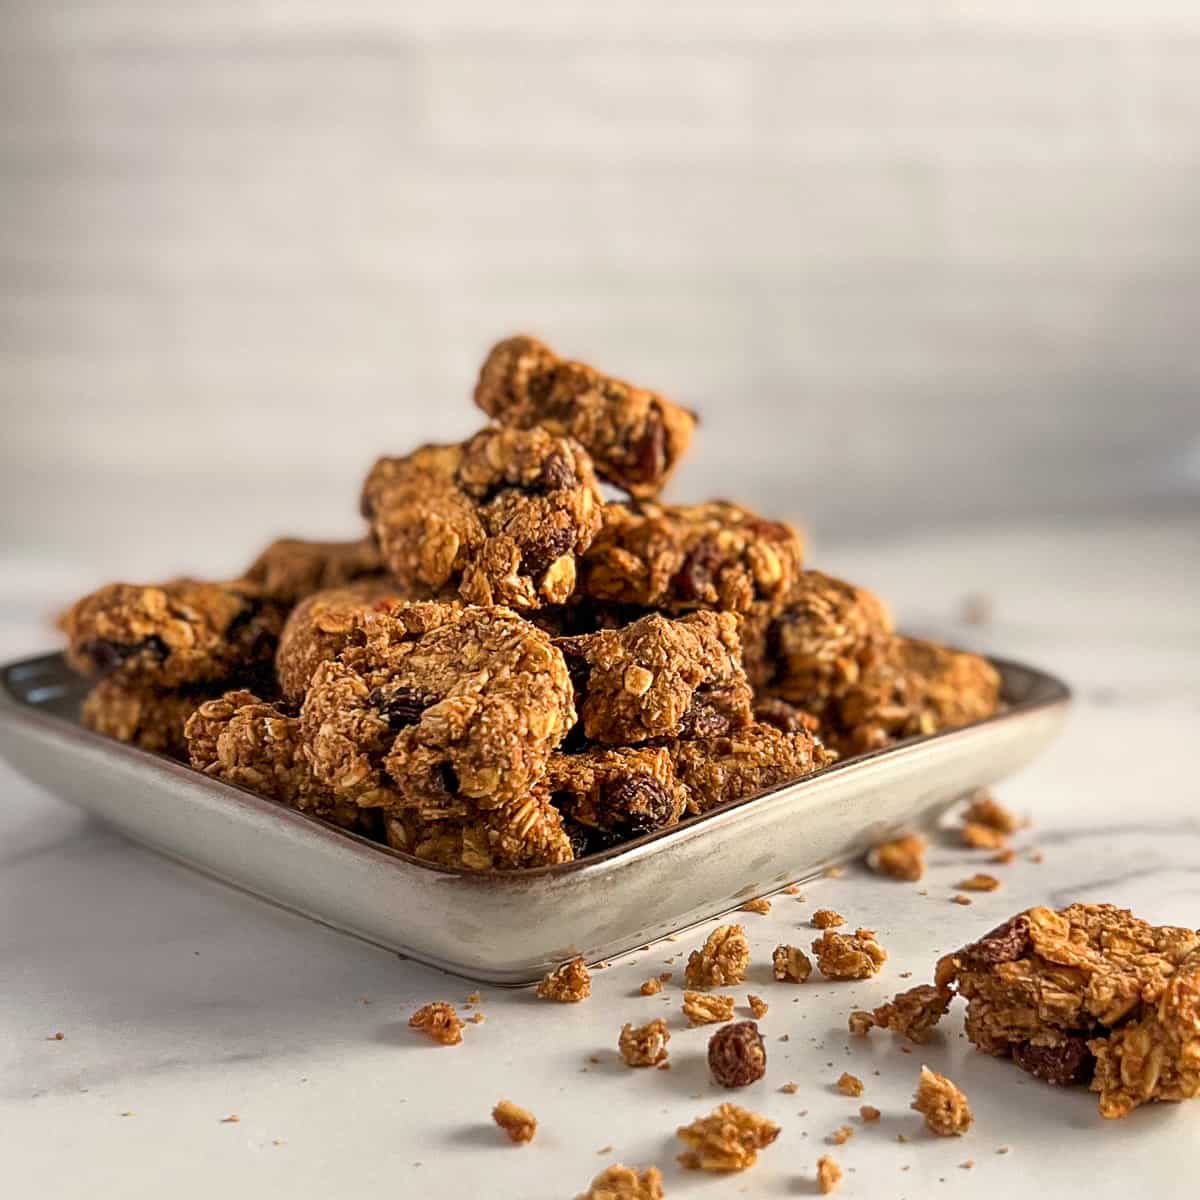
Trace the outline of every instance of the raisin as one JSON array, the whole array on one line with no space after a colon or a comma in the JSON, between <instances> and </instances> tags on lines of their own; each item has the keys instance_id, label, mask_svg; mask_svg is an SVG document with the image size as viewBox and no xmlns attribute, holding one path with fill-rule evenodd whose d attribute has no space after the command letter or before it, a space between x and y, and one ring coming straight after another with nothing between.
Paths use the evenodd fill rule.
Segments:
<instances>
[{"instance_id":1,"label":"raisin","mask_svg":"<svg viewBox=\"0 0 1200 1200\"><path fill-rule=\"evenodd\" d=\"M1029 919L1024 914L1020 914L991 931L982 938L963 949L961 956L963 961L984 965L992 965L1019 960L1026 955L1029 945Z\"/></svg>"},{"instance_id":2,"label":"raisin","mask_svg":"<svg viewBox=\"0 0 1200 1200\"><path fill-rule=\"evenodd\" d=\"M656 780L643 777L626 777L616 781L606 790L602 803L602 819L606 827L623 832L628 836L636 836L653 831L669 822L674 813L673 799L665 787Z\"/></svg>"},{"instance_id":3,"label":"raisin","mask_svg":"<svg viewBox=\"0 0 1200 1200\"><path fill-rule=\"evenodd\" d=\"M160 660L165 660L170 654L169 648L159 636L154 635L141 641L133 643L121 643L104 640L97 640L89 643L82 648L82 653L94 663L99 674L107 674L115 670L129 659L143 653L152 654Z\"/></svg>"},{"instance_id":4,"label":"raisin","mask_svg":"<svg viewBox=\"0 0 1200 1200\"><path fill-rule=\"evenodd\" d=\"M713 706L697 692L681 719L679 737L688 740L704 739L724 736L730 732L730 721L728 716Z\"/></svg>"},{"instance_id":5,"label":"raisin","mask_svg":"<svg viewBox=\"0 0 1200 1200\"><path fill-rule=\"evenodd\" d=\"M715 541L705 537L690 550L672 582L681 599L685 601L699 601L712 600L715 594L714 583L715 571L722 558L722 553Z\"/></svg>"},{"instance_id":6,"label":"raisin","mask_svg":"<svg viewBox=\"0 0 1200 1200\"><path fill-rule=\"evenodd\" d=\"M662 476L666 469L666 438L664 426L659 418L655 417L649 421L646 432L635 448L633 456L634 466L633 475L637 481L654 482Z\"/></svg>"},{"instance_id":7,"label":"raisin","mask_svg":"<svg viewBox=\"0 0 1200 1200\"><path fill-rule=\"evenodd\" d=\"M762 1078L766 1069L766 1054L763 1040L755 1021L744 1021L723 1026L711 1038L708 1045L708 1063L713 1079L723 1087L733 1088L746 1086Z\"/></svg>"},{"instance_id":8,"label":"raisin","mask_svg":"<svg viewBox=\"0 0 1200 1200\"><path fill-rule=\"evenodd\" d=\"M548 454L531 489L545 493L579 487L579 477L566 455L560 451Z\"/></svg>"},{"instance_id":9,"label":"raisin","mask_svg":"<svg viewBox=\"0 0 1200 1200\"><path fill-rule=\"evenodd\" d=\"M418 723L424 711L432 702L431 698L421 694L410 688L402 687L390 690L378 689L371 697L371 703L387 721L390 730L395 733L404 728Z\"/></svg>"},{"instance_id":10,"label":"raisin","mask_svg":"<svg viewBox=\"0 0 1200 1200\"><path fill-rule=\"evenodd\" d=\"M1089 1083L1093 1075L1095 1060L1084 1038L1079 1036L1070 1036L1062 1044L1055 1046L1043 1046L1025 1042L1012 1046L1012 1056L1017 1065L1035 1077L1051 1084L1062 1086Z\"/></svg>"},{"instance_id":11,"label":"raisin","mask_svg":"<svg viewBox=\"0 0 1200 1200\"><path fill-rule=\"evenodd\" d=\"M575 536L571 530L563 528L544 530L536 542L524 548L522 558L524 568L531 577L541 576L553 563L573 548Z\"/></svg>"}]
</instances>

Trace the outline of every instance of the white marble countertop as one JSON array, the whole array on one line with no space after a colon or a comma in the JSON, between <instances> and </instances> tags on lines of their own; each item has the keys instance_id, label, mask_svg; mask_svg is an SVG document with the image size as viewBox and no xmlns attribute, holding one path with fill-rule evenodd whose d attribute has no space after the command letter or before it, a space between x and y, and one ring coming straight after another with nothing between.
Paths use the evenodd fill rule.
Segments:
<instances>
[{"instance_id":1,"label":"white marble countertop","mask_svg":"<svg viewBox=\"0 0 1200 1200\"><path fill-rule=\"evenodd\" d=\"M696 932L596 972L590 1001L570 1007L537 1003L528 992L481 987L486 1023L467 1026L464 1045L439 1049L406 1029L407 1015L428 999L462 1001L474 985L413 964L258 902L138 849L0 767L0 1193L17 1197L206 1197L217 1195L559 1199L575 1195L610 1161L661 1166L669 1197L813 1195L813 1169L828 1134L845 1121L857 1128L852 1141L831 1151L847 1172L839 1195L880 1197L1074 1195L1105 1197L1194 1195L1200 1104L1143 1108L1121 1123L1103 1123L1088 1092L1060 1093L967 1046L955 1021L913 1054L888 1035L850 1044L845 1015L927 975L938 955L1031 903L1113 900L1154 921L1200 926L1200 736L1200 521L1175 519L932 536L918 543L844 546L813 557L822 565L879 587L906 626L1041 664L1072 681L1078 698L1067 732L1051 751L997 793L1034 822L1017 844L1045 855L997 869L1005 886L963 908L951 902L955 882L976 868L973 855L948 843L933 847L931 871L919 886L876 879L859 868L805 886L806 901L780 896L769 916L745 915L757 963L748 986L769 1000L767 1079L733 1095L707 1081L704 1031L682 1029L677 985L653 999L636 995L640 982L701 940ZM764 966L777 942L812 937L804 921L820 905L877 930L891 957L879 977L864 984L773 985ZM727 1098L772 1116L784 1130L750 1173L722 1178L685 1174L675 1164L674 1128ZM87 569L8 560L0 577L0 650L7 659L50 645L41 612L95 581ZM961 1083L977 1119L965 1139L932 1139L907 1106L922 1060ZM670 1013L672 1071L628 1071L615 1056L620 1024ZM513 1148L490 1123L488 1111L504 1095L534 1110L541 1122L535 1142ZM963 596L984 593L995 615L984 627L960 623ZM846 1069L867 1082L862 1102L839 1096L831 1084ZM852 1116L863 1101L884 1111L878 1125L864 1127Z\"/></svg>"}]
</instances>

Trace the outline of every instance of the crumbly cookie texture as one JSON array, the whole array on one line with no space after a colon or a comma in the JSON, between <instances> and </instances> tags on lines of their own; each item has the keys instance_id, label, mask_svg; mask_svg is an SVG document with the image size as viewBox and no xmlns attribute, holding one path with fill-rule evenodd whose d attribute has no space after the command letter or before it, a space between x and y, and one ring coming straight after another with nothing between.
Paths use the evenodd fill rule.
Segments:
<instances>
[{"instance_id":1,"label":"crumbly cookie texture","mask_svg":"<svg viewBox=\"0 0 1200 1200\"><path fill-rule=\"evenodd\" d=\"M532 1141L537 1129L537 1120L532 1113L508 1099L501 1099L492 1109L492 1119L514 1144L525 1144Z\"/></svg>"},{"instance_id":2,"label":"crumbly cookie texture","mask_svg":"<svg viewBox=\"0 0 1200 1200\"><path fill-rule=\"evenodd\" d=\"M1051 1084L1092 1083L1102 1116L1118 1119L1147 1101L1192 1099L1200 1094L1200 933L1184 928L1150 925L1116 906L1075 904L1059 911L1043 907L1029 909L938 964L936 985L955 988L967 1001L966 1033L981 1051L1011 1058L1024 1069Z\"/></svg>"},{"instance_id":3,"label":"crumbly cookie texture","mask_svg":"<svg viewBox=\"0 0 1200 1200\"><path fill-rule=\"evenodd\" d=\"M575 441L537 429L485 429L460 446L426 446L403 458L385 458L376 463L364 484L362 506L388 569L406 588L442 590L456 588L467 603L530 610L565 602L575 589L577 557L587 549L600 527L602 502L589 456Z\"/></svg>"},{"instance_id":4,"label":"crumbly cookie texture","mask_svg":"<svg viewBox=\"0 0 1200 1200\"><path fill-rule=\"evenodd\" d=\"M755 653L754 683L776 696L819 714L830 701L846 692L880 656L893 629L890 614L881 600L869 591L812 569L799 574L782 610L770 623L761 657Z\"/></svg>"},{"instance_id":5,"label":"crumbly cookie texture","mask_svg":"<svg viewBox=\"0 0 1200 1200\"><path fill-rule=\"evenodd\" d=\"M80 599L62 618L61 625L68 639L67 659L73 670L92 678L110 676L166 688L221 681L236 675L248 676L269 666L284 621L285 607L261 594L253 583L213 583L182 579L154 586L112 583Z\"/></svg>"},{"instance_id":6,"label":"crumbly cookie texture","mask_svg":"<svg viewBox=\"0 0 1200 1200\"><path fill-rule=\"evenodd\" d=\"M97 733L187 762L188 754L184 729L188 719L212 692L193 689L162 689L149 684L107 677L95 684L84 699L80 713L81 724Z\"/></svg>"},{"instance_id":7,"label":"crumbly cookie texture","mask_svg":"<svg viewBox=\"0 0 1200 1200\"><path fill-rule=\"evenodd\" d=\"M864 1014L868 1019L867 1029L873 1025L898 1033L917 1043L923 1042L930 1031L947 1011L952 998L952 991L946 986L917 985L895 995L892 1000L876 1007L872 1013Z\"/></svg>"},{"instance_id":8,"label":"crumbly cookie texture","mask_svg":"<svg viewBox=\"0 0 1200 1200\"><path fill-rule=\"evenodd\" d=\"M315 592L342 587L363 579L381 577L383 564L374 541L369 538L348 542L324 542L284 537L272 543L258 556L245 573L245 578L260 588L263 594L290 607Z\"/></svg>"},{"instance_id":9,"label":"crumbly cookie texture","mask_svg":"<svg viewBox=\"0 0 1200 1200\"><path fill-rule=\"evenodd\" d=\"M576 958L564 963L544 976L535 991L538 998L564 1003L573 1003L582 1001L590 995L591 982L587 966L582 958Z\"/></svg>"},{"instance_id":10,"label":"crumbly cookie texture","mask_svg":"<svg viewBox=\"0 0 1200 1200\"><path fill-rule=\"evenodd\" d=\"M336 794L366 806L398 811L411 807L427 820L466 819L514 800L526 801L530 818L544 817L552 806L529 790L543 774L550 756L575 720L572 689L565 662L544 633L509 610L420 602L370 614L363 644L346 646L336 660L319 665L310 682L301 713L305 749L315 776Z\"/></svg>"},{"instance_id":11,"label":"crumbly cookie texture","mask_svg":"<svg viewBox=\"0 0 1200 1200\"><path fill-rule=\"evenodd\" d=\"M722 1103L713 1112L677 1129L677 1136L690 1148L679 1156L679 1161L685 1168L719 1172L739 1171L754 1166L758 1152L773 1143L780 1133L780 1127L769 1119L730 1103Z\"/></svg>"},{"instance_id":12,"label":"crumbly cookie texture","mask_svg":"<svg viewBox=\"0 0 1200 1200\"><path fill-rule=\"evenodd\" d=\"M665 1021L659 1017L639 1027L626 1023L621 1030L618 1042L619 1053L626 1065L637 1068L655 1066L665 1061L669 1053L667 1047L670 1037Z\"/></svg>"},{"instance_id":13,"label":"crumbly cookie texture","mask_svg":"<svg viewBox=\"0 0 1200 1200\"><path fill-rule=\"evenodd\" d=\"M784 944L776 947L772 953L773 974L775 979L782 982L803 983L810 977L812 970L812 962L802 950L794 946Z\"/></svg>"},{"instance_id":14,"label":"crumbly cookie texture","mask_svg":"<svg viewBox=\"0 0 1200 1200\"><path fill-rule=\"evenodd\" d=\"M615 1163L594 1178L587 1192L577 1196L575 1200L664 1200L661 1171L652 1166L641 1171Z\"/></svg>"},{"instance_id":15,"label":"crumbly cookie texture","mask_svg":"<svg viewBox=\"0 0 1200 1200\"><path fill-rule=\"evenodd\" d=\"M690 1026L720 1023L733 1020L734 1014L735 997L731 995L688 990L684 992L681 1010Z\"/></svg>"},{"instance_id":16,"label":"crumbly cookie texture","mask_svg":"<svg viewBox=\"0 0 1200 1200\"><path fill-rule=\"evenodd\" d=\"M960 1136L968 1131L973 1121L972 1113L965 1095L951 1080L923 1065L911 1108L923 1115L927 1129L939 1136Z\"/></svg>"},{"instance_id":17,"label":"crumbly cookie texture","mask_svg":"<svg viewBox=\"0 0 1200 1200\"><path fill-rule=\"evenodd\" d=\"M733 614L704 611L673 620L652 613L623 628L558 640L556 644L572 666L579 692L579 707L585 735L592 741L622 745L678 736L693 738L726 734L752 721L751 692L741 665L737 618Z\"/></svg>"},{"instance_id":18,"label":"crumbly cookie texture","mask_svg":"<svg viewBox=\"0 0 1200 1200\"><path fill-rule=\"evenodd\" d=\"M927 839L916 833L876 845L867 855L867 865L874 871L899 881L912 882L920 880L924 874Z\"/></svg>"},{"instance_id":19,"label":"crumbly cookie texture","mask_svg":"<svg viewBox=\"0 0 1200 1200\"><path fill-rule=\"evenodd\" d=\"M246 690L235 690L201 704L187 721L184 732L191 765L205 774L246 788L347 828L358 828L364 815L356 804L333 795L315 780L302 749L300 721Z\"/></svg>"},{"instance_id":20,"label":"crumbly cookie texture","mask_svg":"<svg viewBox=\"0 0 1200 1200\"><path fill-rule=\"evenodd\" d=\"M557 809L589 830L622 841L676 824L686 808L687 792L676 778L671 755L665 747L634 747L594 748L571 754L556 753L551 756L541 784Z\"/></svg>"},{"instance_id":21,"label":"crumbly cookie texture","mask_svg":"<svg viewBox=\"0 0 1200 1200\"><path fill-rule=\"evenodd\" d=\"M281 633L275 658L276 674L281 696L290 703L299 704L303 699L313 674L322 663L335 660L344 648L356 641L361 645L365 640L370 613L384 611L411 598L401 592L393 581L385 579L368 579L344 586L315 592L301 600L291 611Z\"/></svg>"},{"instance_id":22,"label":"crumbly cookie texture","mask_svg":"<svg viewBox=\"0 0 1200 1200\"><path fill-rule=\"evenodd\" d=\"M842 935L827 929L812 944L818 967L822 974L831 979L855 980L868 978L876 973L887 958L887 953L877 942L872 931L860 929L853 935Z\"/></svg>"},{"instance_id":23,"label":"crumbly cookie texture","mask_svg":"<svg viewBox=\"0 0 1200 1200\"><path fill-rule=\"evenodd\" d=\"M743 1021L724 1026L711 1036L707 1050L707 1057L710 1073L715 1082L727 1089L746 1086L762 1078L766 1073L767 1058L765 1046L755 1021Z\"/></svg>"},{"instance_id":24,"label":"crumbly cookie texture","mask_svg":"<svg viewBox=\"0 0 1200 1200\"><path fill-rule=\"evenodd\" d=\"M755 795L777 785L803 777L832 763L836 758L820 741L808 732L783 733L771 726L753 723L727 735L672 743L672 754L677 776L687 789L689 813L704 813L722 803Z\"/></svg>"},{"instance_id":25,"label":"crumbly cookie texture","mask_svg":"<svg viewBox=\"0 0 1200 1200\"><path fill-rule=\"evenodd\" d=\"M582 363L560 359L548 346L528 336L515 336L498 343L485 359L475 391L475 403L486 413L503 424L525 429L540 426L557 435L572 437L592 455L598 475L636 497L656 496L688 447L696 421L695 415L657 394L609 377Z\"/></svg>"},{"instance_id":26,"label":"crumbly cookie texture","mask_svg":"<svg viewBox=\"0 0 1200 1200\"><path fill-rule=\"evenodd\" d=\"M838 1090L841 1094L852 1097L858 1097L862 1095L864 1090L864 1085L861 1079L847 1072L843 1072L839 1077L836 1084Z\"/></svg>"},{"instance_id":27,"label":"crumbly cookie texture","mask_svg":"<svg viewBox=\"0 0 1200 1200\"><path fill-rule=\"evenodd\" d=\"M423 1033L442 1046L456 1045L462 1042L462 1023L452 1005L445 1002L434 1002L423 1006L413 1013L408 1022L410 1027Z\"/></svg>"},{"instance_id":28,"label":"crumbly cookie texture","mask_svg":"<svg viewBox=\"0 0 1200 1200\"><path fill-rule=\"evenodd\" d=\"M677 613L697 609L717 609L739 613L763 623L781 608L800 571L804 548L798 533L785 523L770 521L727 501L688 506L607 504L603 524L581 564L580 591L592 598Z\"/></svg>"},{"instance_id":29,"label":"crumbly cookie texture","mask_svg":"<svg viewBox=\"0 0 1200 1200\"><path fill-rule=\"evenodd\" d=\"M843 1177L843 1173L837 1162L830 1155L822 1155L817 1162L817 1181L818 1191L822 1194L829 1194L836 1190Z\"/></svg>"},{"instance_id":30,"label":"crumbly cookie texture","mask_svg":"<svg viewBox=\"0 0 1200 1200\"><path fill-rule=\"evenodd\" d=\"M988 661L976 655L952 650L930 642L896 636L891 639L882 657L828 709L822 724L823 736L841 753L851 755L885 747L896 740L955 728L995 714L999 705L1000 677Z\"/></svg>"},{"instance_id":31,"label":"crumbly cookie texture","mask_svg":"<svg viewBox=\"0 0 1200 1200\"><path fill-rule=\"evenodd\" d=\"M693 988L708 988L733 985L742 982L749 964L750 956L749 943L742 926L736 924L720 925L711 932L702 947L690 953L685 970L686 983Z\"/></svg>"},{"instance_id":32,"label":"crumbly cookie texture","mask_svg":"<svg viewBox=\"0 0 1200 1200\"><path fill-rule=\"evenodd\" d=\"M841 926L845 924L845 918L833 909L816 909L811 916L810 922L813 927L824 930Z\"/></svg>"},{"instance_id":33,"label":"crumbly cookie texture","mask_svg":"<svg viewBox=\"0 0 1200 1200\"><path fill-rule=\"evenodd\" d=\"M976 824L1010 836L1020 828L1020 821L1018 817L998 801L986 789L976 793L962 815L963 822Z\"/></svg>"},{"instance_id":34,"label":"crumbly cookie texture","mask_svg":"<svg viewBox=\"0 0 1200 1200\"><path fill-rule=\"evenodd\" d=\"M805 732L816 735L820 733L820 723L817 717L801 708L777 697L759 695L755 697L753 715L756 722L773 727L784 733Z\"/></svg>"}]
</instances>

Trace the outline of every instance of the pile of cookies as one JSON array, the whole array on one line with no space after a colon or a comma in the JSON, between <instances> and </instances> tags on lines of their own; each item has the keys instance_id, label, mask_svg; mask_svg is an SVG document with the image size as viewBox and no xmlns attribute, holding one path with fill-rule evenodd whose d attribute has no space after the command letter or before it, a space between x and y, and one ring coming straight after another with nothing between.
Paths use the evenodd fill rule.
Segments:
<instances>
[{"instance_id":1,"label":"pile of cookies","mask_svg":"<svg viewBox=\"0 0 1200 1200\"><path fill-rule=\"evenodd\" d=\"M71 666L93 682L81 718L94 730L191 763L195 768L440 865L471 869L513 869L565 862L811 773L843 758L987 717L999 704L999 676L984 659L895 634L885 604L864 589L805 568L798 532L730 502L666 505L656 498L692 439L696 417L663 397L564 359L530 337L514 337L497 344L483 365L474 398L491 423L461 444L429 446L375 463L362 487L367 536L348 545L285 540L270 545L236 581L108 585L78 601L62 619ZM606 500L600 480L626 497Z\"/></svg>"}]
</instances>

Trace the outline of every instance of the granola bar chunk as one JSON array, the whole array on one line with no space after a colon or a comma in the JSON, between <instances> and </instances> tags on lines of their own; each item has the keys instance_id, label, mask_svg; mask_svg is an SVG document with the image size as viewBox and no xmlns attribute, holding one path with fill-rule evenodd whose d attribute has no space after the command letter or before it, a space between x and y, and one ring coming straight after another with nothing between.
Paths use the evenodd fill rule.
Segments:
<instances>
[{"instance_id":1,"label":"granola bar chunk","mask_svg":"<svg viewBox=\"0 0 1200 1200\"><path fill-rule=\"evenodd\" d=\"M306 752L315 776L336 794L368 807L416 810L425 819L462 819L515 800L535 800L531 789L544 772L550 755L576 720L566 662L545 634L509 609L417 602L370 614L362 645L347 645L336 660L319 665L310 682L300 716Z\"/></svg>"},{"instance_id":2,"label":"granola bar chunk","mask_svg":"<svg viewBox=\"0 0 1200 1200\"><path fill-rule=\"evenodd\" d=\"M735 997L731 995L688 990L684 992L681 1010L691 1026L719 1023L733 1020Z\"/></svg>"},{"instance_id":3,"label":"granola bar chunk","mask_svg":"<svg viewBox=\"0 0 1200 1200\"><path fill-rule=\"evenodd\" d=\"M690 953L685 970L686 983L693 988L708 988L738 984L743 981L750 959L749 943L742 926L736 924L720 925L712 931L701 948Z\"/></svg>"},{"instance_id":4,"label":"granola bar chunk","mask_svg":"<svg viewBox=\"0 0 1200 1200\"><path fill-rule=\"evenodd\" d=\"M758 1152L774 1142L781 1128L765 1117L729 1103L722 1103L713 1112L677 1129L677 1136L690 1148L678 1157L684 1168L720 1172L740 1171L754 1166Z\"/></svg>"},{"instance_id":5,"label":"granola bar chunk","mask_svg":"<svg viewBox=\"0 0 1200 1200\"><path fill-rule=\"evenodd\" d=\"M486 413L503 424L523 429L539 426L556 435L572 437L593 457L598 475L637 498L656 496L688 447L696 421L695 415L656 394L609 377L582 363L561 359L548 346L528 336L515 336L498 343L485 359L475 391L475 403Z\"/></svg>"},{"instance_id":6,"label":"granola bar chunk","mask_svg":"<svg viewBox=\"0 0 1200 1200\"><path fill-rule=\"evenodd\" d=\"M1150 925L1117 906L1076 904L1058 911L1043 907L1028 909L938 964L937 984L956 988L967 1001L966 1035L981 1051L1007 1057L1040 1079L1059 1084L1091 1082L1103 1117L1119 1118L1141 1104L1158 1100L1180 1100L1200 1096L1200 933L1184 928Z\"/></svg>"},{"instance_id":7,"label":"granola bar chunk","mask_svg":"<svg viewBox=\"0 0 1200 1200\"><path fill-rule=\"evenodd\" d=\"M594 748L571 754L554 753L550 758L542 785L556 808L587 829L621 842L677 823L685 808L688 793L676 779L671 755L665 747L632 747Z\"/></svg>"},{"instance_id":8,"label":"granola bar chunk","mask_svg":"<svg viewBox=\"0 0 1200 1200\"><path fill-rule=\"evenodd\" d=\"M533 1140L537 1128L537 1120L532 1113L508 1099L501 1099L492 1109L492 1119L514 1144L525 1144Z\"/></svg>"},{"instance_id":9,"label":"granola bar chunk","mask_svg":"<svg viewBox=\"0 0 1200 1200\"><path fill-rule=\"evenodd\" d=\"M150 684L110 677L101 680L92 687L83 701L80 718L84 726L102 734L144 749L186 761L188 754L184 729L189 717L211 695L211 691L192 689L163 689Z\"/></svg>"},{"instance_id":10,"label":"granola bar chunk","mask_svg":"<svg viewBox=\"0 0 1200 1200\"><path fill-rule=\"evenodd\" d=\"M622 1026L617 1046L622 1059L631 1068L656 1066L665 1061L669 1053L667 1047L670 1037L665 1021L659 1017L643 1025L636 1027L628 1023Z\"/></svg>"},{"instance_id":11,"label":"granola bar chunk","mask_svg":"<svg viewBox=\"0 0 1200 1200\"><path fill-rule=\"evenodd\" d=\"M802 950L792 945L782 944L775 948L772 955L773 973L775 979L782 982L803 983L811 976L812 962Z\"/></svg>"},{"instance_id":12,"label":"granola bar chunk","mask_svg":"<svg viewBox=\"0 0 1200 1200\"><path fill-rule=\"evenodd\" d=\"M675 506L650 503L605 506L602 527L581 563L580 590L592 598L677 613L698 609L726 610L758 618L764 622L781 608L799 572L804 548L798 533L785 523L770 521L732 503L719 501L691 506Z\"/></svg>"},{"instance_id":13,"label":"granola bar chunk","mask_svg":"<svg viewBox=\"0 0 1200 1200\"><path fill-rule=\"evenodd\" d=\"M359 828L363 814L356 804L333 795L316 781L303 752L299 720L246 690L235 690L201 704L187 721L184 731L190 765L210 776L241 786L346 828Z\"/></svg>"},{"instance_id":14,"label":"granola bar chunk","mask_svg":"<svg viewBox=\"0 0 1200 1200\"><path fill-rule=\"evenodd\" d=\"M858 929L854 935L842 935L827 929L812 944L812 949L817 959L817 964L822 974L831 979L853 980L864 979L876 974L887 958L887 953L878 943L870 930Z\"/></svg>"},{"instance_id":15,"label":"granola bar chunk","mask_svg":"<svg viewBox=\"0 0 1200 1200\"><path fill-rule=\"evenodd\" d=\"M283 537L268 545L246 571L245 578L260 588L262 594L290 607L315 592L341 587L365 579L380 579L383 574L383 565L374 541L368 538L347 542L325 542Z\"/></svg>"},{"instance_id":16,"label":"granola bar chunk","mask_svg":"<svg viewBox=\"0 0 1200 1200\"><path fill-rule=\"evenodd\" d=\"M965 1095L950 1079L922 1065L918 1086L911 1105L912 1109L921 1113L929 1130L939 1136L960 1136L968 1131L973 1121L972 1113Z\"/></svg>"},{"instance_id":17,"label":"granola bar chunk","mask_svg":"<svg viewBox=\"0 0 1200 1200\"><path fill-rule=\"evenodd\" d=\"M401 592L393 581L385 579L366 579L344 586L315 592L301 600L290 613L281 633L275 658L276 674L281 694L285 700L297 704L302 701L313 674L322 663L336 659L343 649L355 642L364 644L371 612L383 611L410 598Z\"/></svg>"},{"instance_id":18,"label":"granola bar chunk","mask_svg":"<svg viewBox=\"0 0 1200 1200\"><path fill-rule=\"evenodd\" d=\"M68 640L67 661L76 672L94 678L109 676L166 688L216 682L269 668L287 608L261 594L255 586L246 582L216 583L182 579L155 586L112 583L78 600L61 620Z\"/></svg>"},{"instance_id":19,"label":"granola bar chunk","mask_svg":"<svg viewBox=\"0 0 1200 1200\"><path fill-rule=\"evenodd\" d=\"M751 692L741 665L737 618L730 613L698 612L674 620L652 613L625 627L556 641L573 668L584 732L590 740L624 746L662 737L704 737L725 734L751 722Z\"/></svg>"},{"instance_id":20,"label":"granola bar chunk","mask_svg":"<svg viewBox=\"0 0 1200 1200\"><path fill-rule=\"evenodd\" d=\"M376 463L364 484L362 506L387 567L404 587L418 591L457 589L465 602L483 605L506 605L526 611L564 602L575 591L577 557L590 545L601 523L601 501L590 459L576 442L537 429L485 429L461 445L425 446L405 458L385 458Z\"/></svg>"},{"instance_id":21,"label":"granola bar chunk","mask_svg":"<svg viewBox=\"0 0 1200 1200\"><path fill-rule=\"evenodd\" d=\"M586 1193L578 1195L575 1200L665 1200L661 1172L655 1167L651 1166L642 1171L619 1164L614 1164L595 1177Z\"/></svg>"},{"instance_id":22,"label":"granola bar chunk","mask_svg":"<svg viewBox=\"0 0 1200 1200\"><path fill-rule=\"evenodd\" d=\"M782 611L775 616L767 631L762 666L756 673L755 684L772 694L819 715L831 699L844 694L879 657L893 629L890 615L882 600L867 590L811 569L800 573Z\"/></svg>"},{"instance_id":23,"label":"granola bar chunk","mask_svg":"<svg viewBox=\"0 0 1200 1200\"><path fill-rule=\"evenodd\" d=\"M807 732L783 733L771 726L754 723L727 735L674 743L671 748L677 777L689 791L688 812L703 813L725 802L755 795L777 785L803 777L832 763L836 758L819 740Z\"/></svg>"},{"instance_id":24,"label":"granola bar chunk","mask_svg":"<svg viewBox=\"0 0 1200 1200\"><path fill-rule=\"evenodd\" d=\"M917 834L912 834L876 845L867 855L867 865L874 871L900 881L911 882L920 880L924 874L927 839Z\"/></svg>"},{"instance_id":25,"label":"granola bar chunk","mask_svg":"<svg viewBox=\"0 0 1200 1200\"><path fill-rule=\"evenodd\" d=\"M901 739L956 728L995 714L999 704L1000 678L993 665L977 655L952 650L930 642L894 636L883 655L828 711L822 727L825 738L841 753L851 755L881 748Z\"/></svg>"},{"instance_id":26,"label":"granola bar chunk","mask_svg":"<svg viewBox=\"0 0 1200 1200\"><path fill-rule=\"evenodd\" d=\"M535 991L538 998L564 1003L575 1003L586 999L590 994L590 976L585 963L580 956L564 963L544 976Z\"/></svg>"},{"instance_id":27,"label":"granola bar chunk","mask_svg":"<svg viewBox=\"0 0 1200 1200\"><path fill-rule=\"evenodd\" d=\"M952 997L951 989L944 986L917 985L895 995L892 1000L876 1007L870 1015L871 1024L900 1034L917 1043L924 1041L930 1031L947 1011Z\"/></svg>"}]
</instances>

